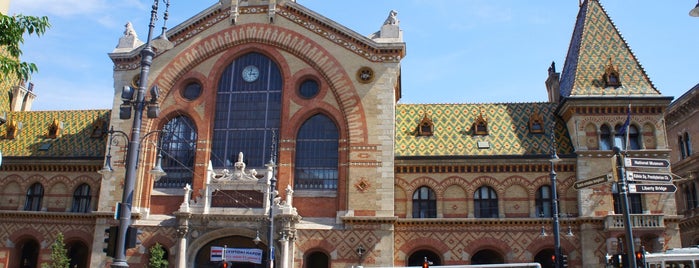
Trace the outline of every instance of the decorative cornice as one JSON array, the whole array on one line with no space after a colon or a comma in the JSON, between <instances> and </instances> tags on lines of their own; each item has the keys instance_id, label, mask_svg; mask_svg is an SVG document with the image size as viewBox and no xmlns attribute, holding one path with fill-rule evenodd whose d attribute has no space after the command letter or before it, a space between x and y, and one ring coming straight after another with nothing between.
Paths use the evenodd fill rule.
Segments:
<instances>
[{"instance_id":1,"label":"decorative cornice","mask_svg":"<svg viewBox=\"0 0 699 268\"><path fill-rule=\"evenodd\" d=\"M43 223L48 223L51 221L68 221L73 222L78 221L89 222L93 222L97 219L105 218L109 219L114 217L113 213L109 212L74 213L70 212L52 212L30 211L9 211L5 210L0 212L0 219L4 219L1 221L20 220L25 220L35 222L40 221Z\"/></svg>"},{"instance_id":2,"label":"decorative cornice","mask_svg":"<svg viewBox=\"0 0 699 268\"><path fill-rule=\"evenodd\" d=\"M550 163L542 163L540 164L491 164L469 165L441 165L437 164L433 165L396 165L395 169L395 173L476 173L518 173L533 172L537 173L550 171ZM558 164L554 167L557 172L575 172L576 164Z\"/></svg>"}]
</instances>

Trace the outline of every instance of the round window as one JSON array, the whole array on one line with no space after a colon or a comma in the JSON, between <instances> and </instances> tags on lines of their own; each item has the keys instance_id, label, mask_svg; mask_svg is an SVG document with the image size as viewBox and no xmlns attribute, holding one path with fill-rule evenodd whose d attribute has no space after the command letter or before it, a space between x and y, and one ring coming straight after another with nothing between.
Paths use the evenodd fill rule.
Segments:
<instances>
[{"instance_id":1,"label":"round window","mask_svg":"<svg viewBox=\"0 0 699 268\"><path fill-rule=\"evenodd\" d=\"M202 89L201 85L197 82L191 82L186 85L182 91L182 95L185 99L190 100L194 100L198 98L201 94Z\"/></svg>"},{"instance_id":2,"label":"round window","mask_svg":"<svg viewBox=\"0 0 699 268\"><path fill-rule=\"evenodd\" d=\"M299 94L303 97L308 99L313 97L317 95L319 91L319 87L318 83L314 80L308 79L301 83L301 84L299 88Z\"/></svg>"}]
</instances>

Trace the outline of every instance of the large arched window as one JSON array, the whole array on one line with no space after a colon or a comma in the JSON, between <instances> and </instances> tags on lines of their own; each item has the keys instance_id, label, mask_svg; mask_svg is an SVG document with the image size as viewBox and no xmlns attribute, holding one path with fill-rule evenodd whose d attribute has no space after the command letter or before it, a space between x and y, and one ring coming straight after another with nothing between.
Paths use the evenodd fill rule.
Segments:
<instances>
[{"instance_id":1,"label":"large arched window","mask_svg":"<svg viewBox=\"0 0 699 268\"><path fill-rule=\"evenodd\" d=\"M227 66L219 80L214 118L214 129L211 160L214 167L231 167L237 159L238 154L242 152L245 156L247 166L251 168L262 168L271 158L271 148L273 133L278 132L280 123L281 100L283 83L281 73L277 65L270 58L258 53L250 53L240 57Z\"/></svg>"},{"instance_id":2,"label":"large arched window","mask_svg":"<svg viewBox=\"0 0 699 268\"><path fill-rule=\"evenodd\" d=\"M552 216L552 197L551 186L545 185L539 188L536 193L536 197L535 201L536 205L536 212L538 217L545 217L547 218Z\"/></svg>"},{"instance_id":3,"label":"large arched window","mask_svg":"<svg viewBox=\"0 0 699 268\"><path fill-rule=\"evenodd\" d=\"M185 116L178 116L173 118L164 126L161 141L162 167L166 174L154 183L156 188L181 188L188 184L192 184L193 172L196 148L197 134L196 128L191 119Z\"/></svg>"},{"instance_id":4,"label":"large arched window","mask_svg":"<svg viewBox=\"0 0 699 268\"><path fill-rule=\"evenodd\" d=\"M74 192L73 197L73 201L71 210L72 212L87 213L91 211L91 195L90 186L84 183L79 185Z\"/></svg>"},{"instance_id":5,"label":"large arched window","mask_svg":"<svg viewBox=\"0 0 699 268\"><path fill-rule=\"evenodd\" d=\"M602 125L600 128L599 149L602 150L610 150L612 149L611 136L611 130L609 126L607 125Z\"/></svg>"},{"instance_id":6,"label":"large arched window","mask_svg":"<svg viewBox=\"0 0 699 268\"><path fill-rule=\"evenodd\" d=\"M42 202L44 191L43 186L39 183L34 183L27 191L26 196L26 200L24 210L29 211L40 211L42 207Z\"/></svg>"},{"instance_id":7,"label":"large arched window","mask_svg":"<svg viewBox=\"0 0 699 268\"><path fill-rule=\"evenodd\" d=\"M415 191L412 198L413 218L436 218L436 199L434 191L430 187L422 186Z\"/></svg>"},{"instance_id":8,"label":"large arched window","mask_svg":"<svg viewBox=\"0 0 699 268\"><path fill-rule=\"evenodd\" d=\"M338 177L338 160L339 134L338 129L334 122L326 116L321 114L318 114L305 121L298 132L296 146L294 189L322 190L336 190Z\"/></svg>"},{"instance_id":9,"label":"large arched window","mask_svg":"<svg viewBox=\"0 0 699 268\"><path fill-rule=\"evenodd\" d=\"M475 218L499 218L498 207L498 202L497 195L494 189L490 187L486 186L481 186L474 194L474 200Z\"/></svg>"}]
</instances>

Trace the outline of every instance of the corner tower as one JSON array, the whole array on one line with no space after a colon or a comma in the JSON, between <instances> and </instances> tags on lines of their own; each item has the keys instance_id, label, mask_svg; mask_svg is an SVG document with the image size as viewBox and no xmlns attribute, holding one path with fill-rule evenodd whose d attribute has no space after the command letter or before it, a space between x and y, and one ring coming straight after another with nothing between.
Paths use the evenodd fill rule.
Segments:
<instances>
[{"instance_id":1,"label":"corner tower","mask_svg":"<svg viewBox=\"0 0 699 268\"><path fill-rule=\"evenodd\" d=\"M651 81L627 43L598 0L586 0L581 4L560 80L557 98L551 99L559 103L556 113L566 122L577 157L576 180L581 181L611 173L612 148L618 146L626 151L628 157L667 159L670 152L667 142L663 113L672 98L663 96ZM599 226L589 225L583 227L581 242L583 259L598 258L599 250L613 254L618 253L625 229L607 224L622 217L617 195L611 184L601 184L593 187L581 189L577 192L579 216L600 220ZM637 248L643 245L647 251L656 252L680 245L674 207L674 197L669 194L629 194L632 217L653 222L655 226L632 226L638 230L633 233ZM593 249L594 239L606 238L606 248ZM553 70L549 69L549 80ZM628 128L623 127L628 120Z\"/></svg>"}]
</instances>

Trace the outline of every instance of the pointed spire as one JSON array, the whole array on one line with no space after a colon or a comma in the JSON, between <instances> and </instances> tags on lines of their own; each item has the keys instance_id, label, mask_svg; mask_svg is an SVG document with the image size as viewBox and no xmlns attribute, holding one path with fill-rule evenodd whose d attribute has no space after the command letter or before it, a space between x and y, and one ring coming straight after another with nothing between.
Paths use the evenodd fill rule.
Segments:
<instances>
[{"instance_id":1,"label":"pointed spire","mask_svg":"<svg viewBox=\"0 0 699 268\"><path fill-rule=\"evenodd\" d=\"M626 42L598 0L584 0L581 5L566 59L562 72L560 84L560 95L564 97L585 96L656 96L661 94L652 83L646 73ZM614 62L614 66L618 72L619 86L612 86L605 82L606 69L610 62Z\"/></svg>"}]
</instances>

